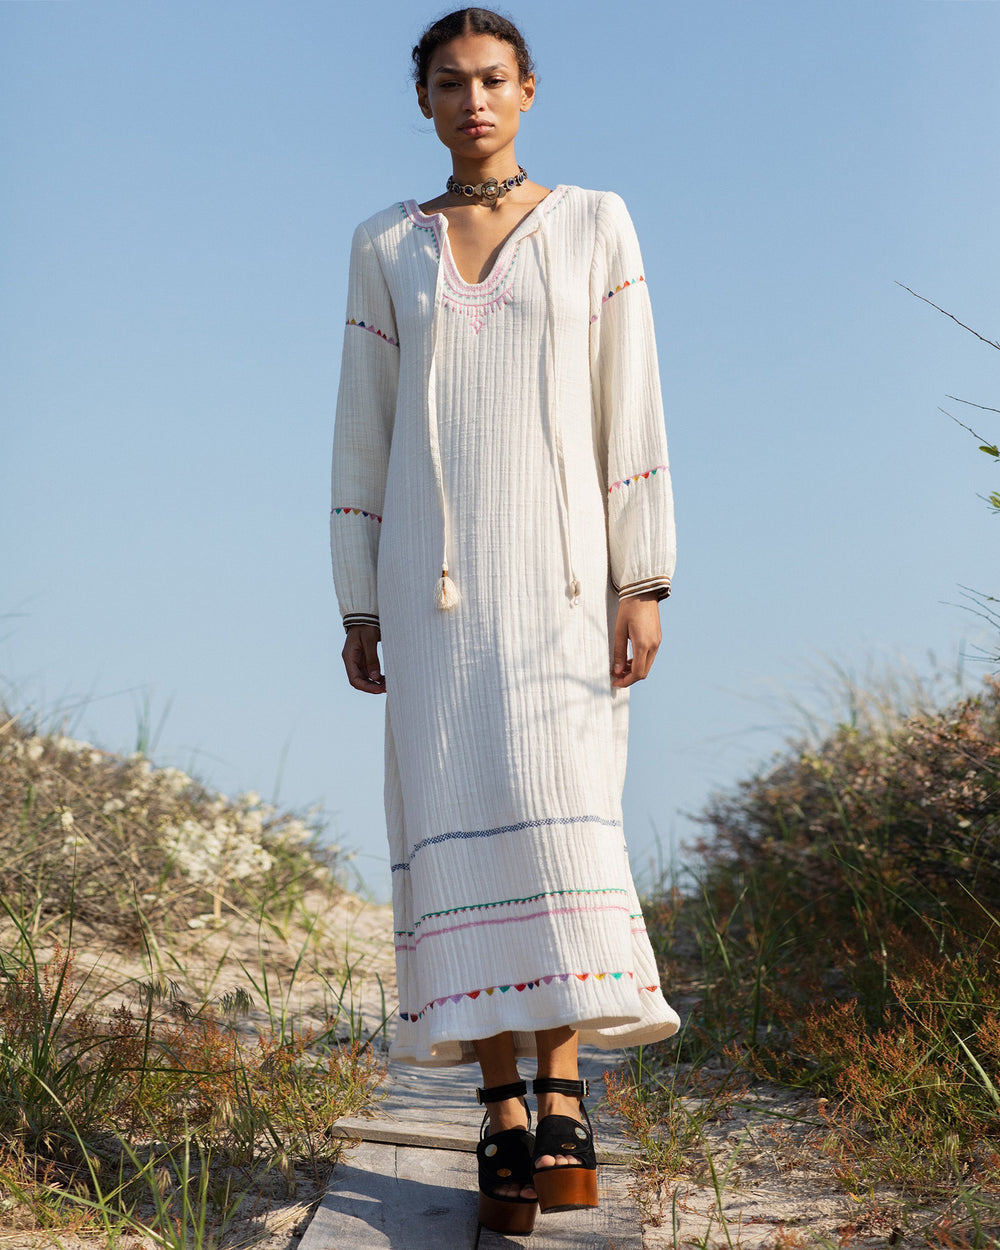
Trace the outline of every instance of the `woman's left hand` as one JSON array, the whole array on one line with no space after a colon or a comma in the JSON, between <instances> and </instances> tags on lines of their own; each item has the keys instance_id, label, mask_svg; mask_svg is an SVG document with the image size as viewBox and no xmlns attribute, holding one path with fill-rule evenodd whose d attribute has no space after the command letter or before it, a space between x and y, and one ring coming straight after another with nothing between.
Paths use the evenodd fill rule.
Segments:
<instances>
[{"instance_id":1,"label":"woman's left hand","mask_svg":"<svg viewBox=\"0 0 1000 1250\"><path fill-rule=\"evenodd\" d=\"M658 600L655 593L625 598L619 602L615 627L614 650L611 683L613 687L627 687L648 676L661 641L661 631ZM632 654L629 659L628 650L630 641Z\"/></svg>"}]
</instances>

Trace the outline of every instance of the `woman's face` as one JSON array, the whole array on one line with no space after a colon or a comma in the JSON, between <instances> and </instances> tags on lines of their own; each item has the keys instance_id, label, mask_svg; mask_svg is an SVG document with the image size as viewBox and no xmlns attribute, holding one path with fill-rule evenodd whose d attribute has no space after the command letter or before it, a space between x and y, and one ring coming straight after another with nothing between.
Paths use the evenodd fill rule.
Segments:
<instances>
[{"instance_id":1,"label":"woman's face","mask_svg":"<svg viewBox=\"0 0 1000 1250\"><path fill-rule=\"evenodd\" d=\"M434 51L428 70L426 86L417 85L418 103L425 117L432 119L439 139L455 156L479 160L498 153L513 142L519 128L521 114L530 108L534 97L534 75L521 81L513 49L506 42L485 34L468 34L457 37Z\"/></svg>"}]
</instances>

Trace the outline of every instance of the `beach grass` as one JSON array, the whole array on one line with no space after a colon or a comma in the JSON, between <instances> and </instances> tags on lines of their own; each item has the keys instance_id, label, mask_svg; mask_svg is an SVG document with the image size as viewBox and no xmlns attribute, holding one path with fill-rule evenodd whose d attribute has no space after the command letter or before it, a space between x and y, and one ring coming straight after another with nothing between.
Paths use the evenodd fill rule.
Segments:
<instances>
[{"instance_id":1,"label":"beach grass","mask_svg":"<svg viewBox=\"0 0 1000 1250\"><path fill-rule=\"evenodd\" d=\"M38 1234L48 1246L71 1234L112 1246L128 1235L177 1250L248 1243L266 1232L269 1211L298 1197L301 1211L323 1188L342 1146L330 1126L376 1099L384 1061L379 1043L386 1005L379 994L363 1005L356 957L326 924L344 897L336 859L312 816L279 812L252 793L229 801L177 768L157 768L140 752L124 758L6 715L0 726L0 1235Z\"/></svg>"},{"instance_id":2,"label":"beach grass","mask_svg":"<svg viewBox=\"0 0 1000 1250\"><path fill-rule=\"evenodd\" d=\"M686 1010L680 1037L644 1050L612 1090L612 1100L627 1117L650 1166L660 1177L687 1174L721 1184L704 1131L706 1123L732 1112L751 1083L767 1082L811 1095L807 1142L847 1195L861 1195L898 1239L915 1229L929 1246L994 1246L1000 1239L1000 683L991 678L975 693L938 708L911 709L852 698L850 713L818 735L792 743L776 762L709 803L694 868L663 878L645 900L647 923L667 985L678 987ZM860 1218L839 1233L846 1245L866 1221Z\"/></svg>"}]
</instances>

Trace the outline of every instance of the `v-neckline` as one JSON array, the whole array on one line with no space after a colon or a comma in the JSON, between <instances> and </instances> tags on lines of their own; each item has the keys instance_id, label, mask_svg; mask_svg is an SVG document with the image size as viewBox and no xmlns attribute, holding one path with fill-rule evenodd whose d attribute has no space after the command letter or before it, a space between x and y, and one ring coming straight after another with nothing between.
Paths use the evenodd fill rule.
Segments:
<instances>
[{"instance_id":1,"label":"v-neckline","mask_svg":"<svg viewBox=\"0 0 1000 1250\"><path fill-rule=\"evenodd\" d=\"M557 184L523 216L503 241L496 258L486 278L479 282L470 283L462 276L455 261L450 244L447 217L441 212L426 213L421 210L417 201L410 199L403 204L411 218L420 224L428 223L435 233L448 278L461 289L476 294L485 292L495 285L498 275L502 276L506 271L503 264L513 247L528 233L537 226L536 219L557 193L565 189L564 184Z\"/></svg>"}]
</instances>

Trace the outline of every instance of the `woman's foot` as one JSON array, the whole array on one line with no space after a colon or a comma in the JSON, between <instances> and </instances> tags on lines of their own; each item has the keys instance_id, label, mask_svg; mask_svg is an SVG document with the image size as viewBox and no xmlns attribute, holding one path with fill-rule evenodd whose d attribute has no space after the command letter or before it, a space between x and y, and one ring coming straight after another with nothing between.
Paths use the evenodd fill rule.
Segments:
<instances>
[{"instance_id":1,"label":"woman's foot","mask_svg":"<svg viewBox=\"0 0 1000 1250\"><path fill-rule=\"evenodd\" d=\"M597 1207L598 1203L597 1164L592 1128L583 1101L589 1091L588 1082L568 1077L538 1077L532 1085L539 1102L539 1117L535 1135L532 1178L538 1197L541 1213Z\"/></svg>"},{"instance_id":2,"label":"woman's foot","mask_svg":"<svg viewBox=\"0 0 1000 1250\"><path fill-rule=\"evenodd\" d=\"M537 1098L537 1115L539 1122L545 1117L551 1115L566 1116L580 1122L580 1103L578 1098L558 1093L538 1093ZM554 1155L546 1154L535 1159L535 1167L542 1168L579 1165L579 1161L573 1157L560 1154Z\"/></svg>"},{"instance_id":3,"label":"woman's foot","mask_svg":"<svg viewBox=\"0 0 1000 1250\"><path fill-rule=\"evenodd\" d=\"M521 1096L496 1102L486 1103L489 1129L486 1140L491 1136L510 1129L526 1129L530 1126L526 1102ZM499 1185L492 1191L499 1198L519 1198L527 1200L536 1200L537 1194L531 1185L520 1186L513 1184Z\"/></svg>"}]
</instances>

